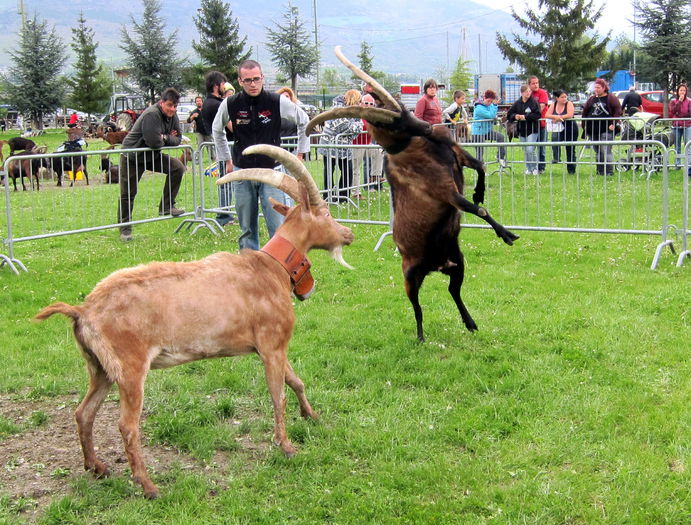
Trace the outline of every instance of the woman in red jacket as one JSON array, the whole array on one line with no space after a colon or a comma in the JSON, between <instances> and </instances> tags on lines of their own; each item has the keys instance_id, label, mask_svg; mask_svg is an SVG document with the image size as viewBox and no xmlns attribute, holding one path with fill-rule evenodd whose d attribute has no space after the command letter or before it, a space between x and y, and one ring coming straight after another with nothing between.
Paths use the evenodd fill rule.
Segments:
<instances>
[{"instance_id":1,"label":"woman in red jacket","mask_svg":"<svg viewBox=\"0 0 691 525\"><path fill-rule=\"evenodd\" d=\"M440 103L437 97L437 93L438 85L434 79L428 79L423 86L424 94L417 102L415 110L415 116L419 119L433 125L442 123L442 111Z\"/></svg>"}]
</instances>

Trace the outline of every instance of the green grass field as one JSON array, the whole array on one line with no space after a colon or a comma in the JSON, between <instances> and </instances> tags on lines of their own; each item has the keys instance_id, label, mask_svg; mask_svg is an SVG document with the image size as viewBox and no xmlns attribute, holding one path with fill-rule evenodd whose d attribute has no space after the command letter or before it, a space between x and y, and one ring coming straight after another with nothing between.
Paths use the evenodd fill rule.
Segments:
<instances>
[{"instance_id":1,"label":"green grass field","mask_svg":"<svg viewBox=\"0 0 691 525\"><path fill-rule=\"evenodd\" d=\"M309 301L295 303L297 321L289 357L321 419L317 422L302 421L294 395L288 390L287 431L300 452L290 460L271 444L272 410L261 364L256 357L203 361L151 373L147 379L143 431L150 456L179 458L148 465L163 495L158 501L143 500L140 487L131 482L126 463L115 463L113 477L96 481L78 468L54 468L30 450L55 447L54 455L78 454L79 446L70 415L85 390L88 378L67 321L58 317L37 325L30 319L42 307L56 300L79 304L99 280L117 269L153 260L192 260L220 250L237 251L238 228L230 227L222 236L171 234L177 221L136 226L134 241L123 245L112 230L16 244L16 255L30 270L16 277L7 267L0 268L0 302L3 306L0 387L0 523L326 523L691 524L691 359L689 355L689 267L675 268L676 257L666 251L658 271L648 269L658 237L521 232L521 239L509 248L487 230L465 229L460 238L468 262L463 297L480 330L472 335L464 329L441 274L429 275L421 292L427 343L417 344L412 310L404 292L399 258L389 237L379 252L371 251L385 227L352 225L357 240L344 254L355 270L340 268L324 252L311 252L317 289ZM96 419L96 440L108 431L115 449L102 452L125 458L114 420ZM32 444L25 455L7 453L23 443ZM114 388L107 403L114 414L118 391Z\"/></svg>"}]
</instances>

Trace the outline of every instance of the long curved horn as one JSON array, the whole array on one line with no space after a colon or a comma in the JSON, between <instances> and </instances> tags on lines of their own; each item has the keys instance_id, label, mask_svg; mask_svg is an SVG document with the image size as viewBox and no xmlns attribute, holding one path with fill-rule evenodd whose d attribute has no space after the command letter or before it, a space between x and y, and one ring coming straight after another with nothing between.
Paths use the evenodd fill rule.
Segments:
<instances>
[{"instance_id":1,"label":"long curved horn","mask_svg":"<svg viewBox=\"0 0 691 525\"><path fill-rule=\"evenodd\" d=\"M328 120L339 118L361 118L373 123L377 123L392 124L400 115L392 111L380 108L356 106L350 106L346 107L338 107L326 112L320 114L314 117L308 124L306 130L306 134L310 135L316 126Z\"/></svg>"},{"instance_id":2,"label":"long curved horn","mask_svg":"<svg viewBox=\"0 0 691 525\"><path fill-rule=\"evenodd\" d=\"M325 204L322 199L318 188L311 175L305 166L296 156L285 150L276 146L265 144L258 144L249 147L242 151L243 155L256 154L260 154L268 156L274 159L283 165L294 177L305 185L312 206L320 206ZM298 197L297 201L301 200Z\"/></svg>"},{"instance_id":3,"label":"long curved horn","mask_svg":"<svg viewBox=\"0 0 691 525\"><path fill-rule=\"evenodd\" d=\"M347 67L359 78L372 86L374 91L382 101L386 101L400 112L401 108L397 101L373 78L349 61L341 51L341 46L336 46L334 51L338 59Z\"/></svg>"},{"instance_id":4,"label":"long curved horn","mask_svg":"<svg viewBox=\"0 0 691 525\"><path fill-rule=\"evenodd\" d=\"M300 198L300 193L297 180L281 172L265 168L254 168L250 169L243 169L231 172L220 178L216 182L217 185L222 185L233 181L252 180L274 186L290 196L294 201L299 202Z\"/></svg>"}]
</instances>

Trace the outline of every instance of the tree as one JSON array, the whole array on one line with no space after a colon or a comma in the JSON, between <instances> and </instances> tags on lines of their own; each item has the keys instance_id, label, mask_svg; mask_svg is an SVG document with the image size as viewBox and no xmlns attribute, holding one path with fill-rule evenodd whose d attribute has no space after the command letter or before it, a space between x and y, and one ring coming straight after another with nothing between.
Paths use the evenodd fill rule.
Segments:
<instances>
[{"instance_id":1,"label":"tree","mask_svg":"<svg viewBox=\"0 0 691 525\"><path fill-rule=\"evenodd\" d=\"M182 82L181 73L182 63L175 50L177 42L177 29L166 37L165 32L165 24L158 14L163 11L160 0L142 0L144 8L141 24L137 22L134 17L130 16L133 31L137 38L131 37L125 27L120 28L124 43L119 46L128 56L128 65L135 82L145 94L151 103L155 102L158 95L167 87L181 88Z\"/></svg>"},{"instance_id":2,"label":"tree","mask_svg":"<svg viewBox=\"0 0 691 525\"><path fill-rule=\"evenodd\" d=\"M13 64L2 79L7 93L7 100L21 112L29 116L35 129L43 129L43 115L54 112L61 104L64 98L65 90L63 79L59 75L67 59L64 49L64 43L57 35L54 27L49 30L45 20L39 21L35 14L32 19L26 21L19 34L19 48L9 52Z\"/></svg>"},{"instance_id":3,"label":"tree","mask_svg":"<svg viewBox=\"0 0 691 525\"><path fill-rule=\"evenodd\" d=\"M636 52L636 44L623 33L614 40L614 47L606 53L601 69L613 71L622 70L634 70L634 56Z\"/></svg>"},{"instance_id":4,"label":"tree","mask_svg":"<svg viewBox=\"0 0 691 525\"><path fill-rule=\"evenodd\" d=\"M361 44L361 48L360 52L357 56L359 60L359 66L362 71L370 75L373 73L373 60L371 47L369 45L365 40Z\"/></svg>"},{"instance_id":5,"label":"tree","mask_svg":"<svg viewBox=\"0 0 691 525\"><path fill-rule=\"evenodd\" d=\"M691 59L688 52L691 47L691 7L688 0L652 0L645 4L637 0L634 5L639 14L636 26L640 28L643 34L643 42L641 46L645 59L645 68L640 72L650 79L659 82L666 93L682 81L691 79ZM664 115L667 116L667 102L665 97L664 108Z\"/></svg>"},{"instance_id":6,"label":"tree","mask_svg":"<svg viewBox=\"0 0 691 525\"><path fill-rule=\"evenodd\" d=\"M497 32L497 44L503 56L511 62L519 65L526 74L539 76L544 82L548 80L551 87L564 89L570 91L580 89L586 78L593 77L597 67L602 63L607 44L610 38L609 33L603 38L588 36L586 32L593 29L597 20L601 17L603 7L593 11L593 0L538 0L539 13L528 8L525 19L519 16L512 7L512 16L529 35L536 35L540 40L536 41L513 34L512 41Z\"/></svg>"},{"instance_id":7,"label":"tree","mask_svg":"<svg viewBox=\"0 0 691 525\"><path fill-rule=\"evenodd\" d=\"M290 79L293 91L297 94L297 76L305 77L311 75L315 70L318 64L318 53L315 45L310 43L308 32L304 28L304 22L299 18L299 9L289 3L283 17L285 25L276 23L277 29L266 28L268 39L267 47L272 54L272 60L282 74Z\"/></svg>"},{"instance_id":8,"label":"tree","mask_svg":"<svg viewBox=\"0 0 691 525\"><path fill-rule=\"evenodd\" d=\"M78 26L73 35L71 47L75 53L74 74L66 80L71 89L71 94L69 98L69 104L76 109L85 112L90 115L94 113L102 112L109 99L112 88L112 82L102 65L97 63L96 56L97 45L94 41L94 31L87 25L82 12L79 17Z\"/></svg>"},{"instance_id":9,"label":"tree","mask_svg":"<svg viewBox=\"0 0 691 525\"><path fill-rule=\"evenodd\" d=\"M453 93L457 90L467 91L471 87L473 78L469 68L471 62L470 60L466 60L461 56L459 56L454 70L451 75L448 88L446 92L445 102L449 104L453 101Z\"/></svg>"},{"instance_id":10,"label":"tree","mask_svg":"<svg viewBox=\"0 0 691 525\"><path fill-rule=\"evenodd\" d=\"M230 6L221 0L202 0L198 15L194 17L194 22L200 35L199 43L192 41L192 47L201 59L203 64L210 70L216 70L223 73L232 81L236 81L238 65L251 56L251 48L245 51L247 37L239 38L239 25L236 18L232 17Z\"/></svg>"}]
</instances>

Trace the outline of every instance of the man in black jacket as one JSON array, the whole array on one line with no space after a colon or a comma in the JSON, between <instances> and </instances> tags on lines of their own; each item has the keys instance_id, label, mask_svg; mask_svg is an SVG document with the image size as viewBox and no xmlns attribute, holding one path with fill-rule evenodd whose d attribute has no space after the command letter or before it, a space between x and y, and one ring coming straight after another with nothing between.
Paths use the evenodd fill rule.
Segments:
<instances>
[{"instance_id":1,"label":"man in black jacket","mask_svg":"<svg viewBox=\"0 0 691 525\"><path fill-rule=\"evenodd\" d=\"M178 216L183 214L184 210L174 207L175 200L186 168L181 161L157 150L166 146L180 146L182 135L176 110L181 95L173 88L168 88L162 92L160 101L143 112L123 141L122 148L150 148L154 151L131 152L122 154L120 161L120 196L118 212L118 223L128 223L131 219L131 214L139 183L144 171L160 172L167 175L161 200L159 204L159 214ZM127 224L120 227L121 241L131 241L131 225Z\"/></svg>"},{"instance_id":2,"label":"man in black jacket","mask_svg":"<svg viewBox=\"0 0 691 525\"><path fill-rule=\"evenodd\" d=\"M309 151L309 141L305 133L307 123L306 116L289 98L264 90L263 85L264 79L260 65L252 60L246 60L239 65L239 81L242 87L241 92L227 99L220 105L213 123L212 131L216 148L220 161L225 161L225 172L228 173L235 168L276 168L277 164L273 159L263 155L241 155L244 149L255 144L267 144L281 146L281 120L297 124L298 138L297 157ZM273 209L269 201L269 196L280 202L286 202L285 194L273 186L251 181L232 182L236 202L236 208L241 230L239 241L240 248L259 250L258 203L260 199L270 238L283 221L283 217ZM232 123L234 142L231 161L231 155L225 135L225 131L228 122Z\"/></svg>"}]
</instances>

